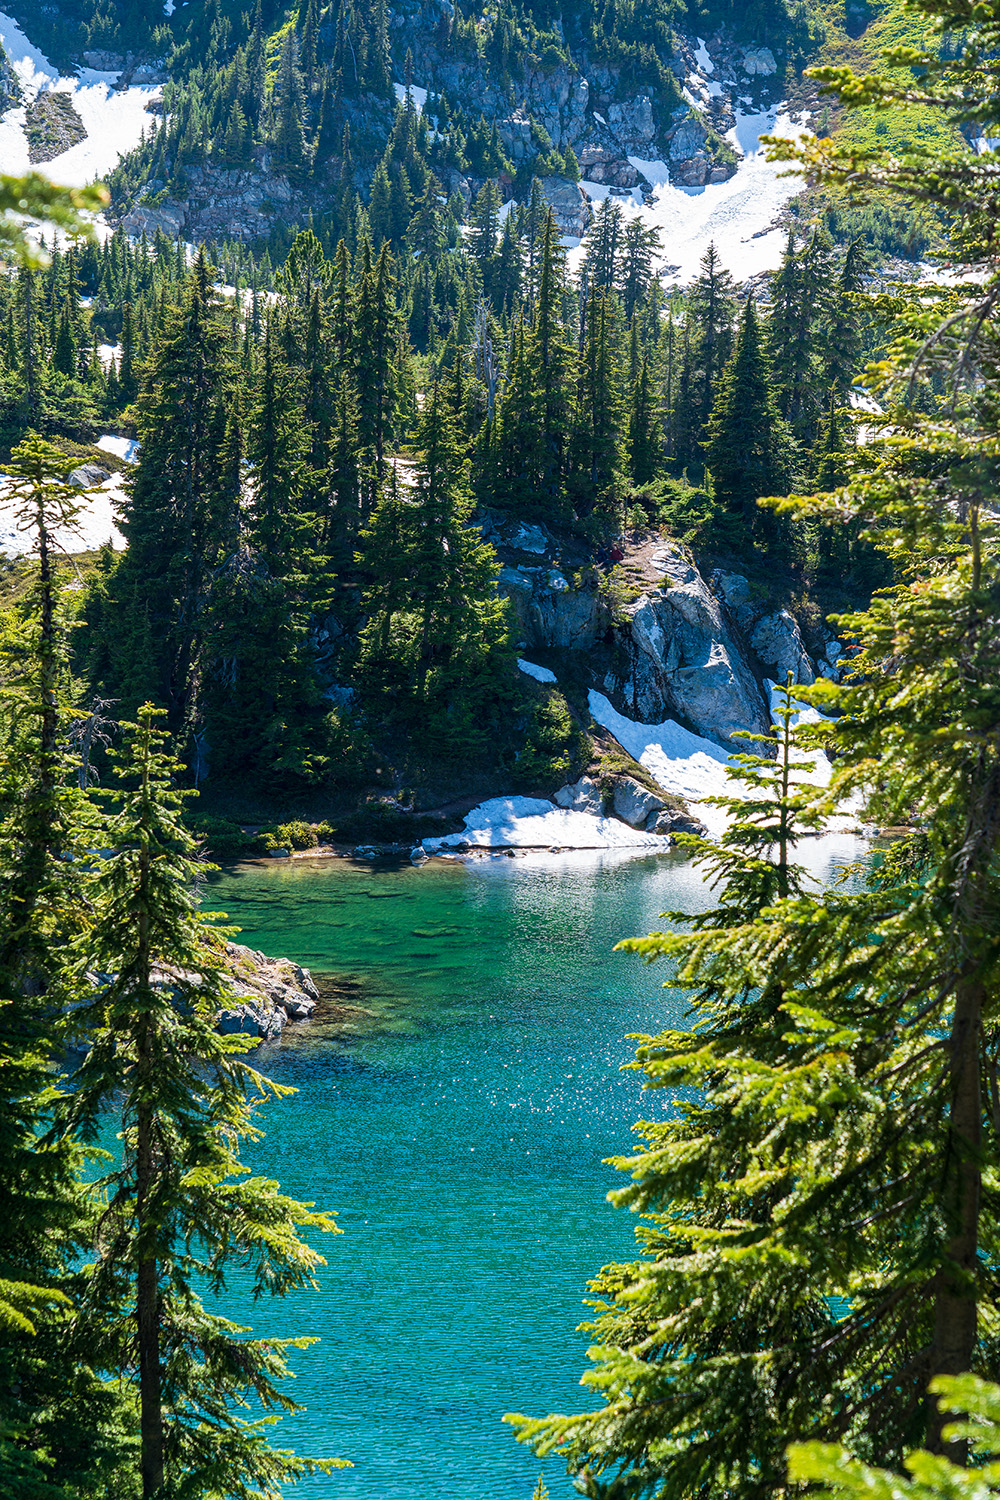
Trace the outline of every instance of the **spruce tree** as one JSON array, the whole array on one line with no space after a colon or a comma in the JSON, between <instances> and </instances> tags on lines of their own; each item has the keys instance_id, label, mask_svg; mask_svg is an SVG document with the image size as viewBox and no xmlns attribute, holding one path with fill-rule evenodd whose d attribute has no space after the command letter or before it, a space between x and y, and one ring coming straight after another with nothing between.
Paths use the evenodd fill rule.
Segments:
<instances>
[{"instance_id":1,"label":"spruce tree","mask_svg":"<svg viewBox=\"0 0 1000 1500\"><path fill-rule=\"evenodd\" d=\"M108 851L93 874L91 927L80 949L80 970L110 975L81 1018L91 1044L73 1076L64 1111L67 1128L93 1137L110 1108L121 1118L121 1164L102 1181L107 1203L90 1282L90 1315L101 1327L104 1363L137 1389L140 1420L139 1472L143 1500L210 1483L213 1490L249 1500L284 1480L330 1466L270 1448L259 1425L240 1416L240 1405L252 1399L269 1411L298 1409L276 1384L287 1372L286 1353L310 1339L245 1339L246 1330L208 1309L196 1287L224 1288L231 1267L247 1267L258 1291L281 1295L310 1284L322 1257L300 1238L299 1229L334 1231L330 1216L283 1196L275 1182L245 1176L239 1144L260 1134L255 1119L259 1103L287 1092L242 1061L247 1041L219 1035L214 1018L226 995L220 936L197 912L195 843L180 819L185 796L173 789L180 766L167 752L155 709L145 704L116 756L119 809L108 821L104 838ZM118 1319L108 1319L108 1305L120 1306Z\"/></svg>"},{"instance_id":2,"label":"spruce tree","mask_svg":"<svg viewBox=\"0 0 1000 1500\"><path fill-rule=\"evenodd\" d=\"M762 349L754 301L749 297L739 328L735 348L723 375L706 430L705 459L713 481L715 496L733 527L734 538L744 540L768 530L755 505L758 498L782 492L789 477L790 444L776 405L768 363Z\"/></svg>"}]
</instances>

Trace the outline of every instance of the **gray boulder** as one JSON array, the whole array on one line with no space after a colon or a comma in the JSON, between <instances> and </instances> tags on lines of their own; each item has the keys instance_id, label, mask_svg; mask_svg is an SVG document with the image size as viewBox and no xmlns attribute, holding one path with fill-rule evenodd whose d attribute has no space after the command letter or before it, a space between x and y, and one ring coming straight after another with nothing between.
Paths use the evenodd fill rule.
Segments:
<instances>
[{"instance_id":1,"label":"gray boulder","mask_svg":"<svg viewBox=\"0 0 1000 1500\"><path fill-rule=\"evenodd\" d=\"M647 592L625 609L629 618L618 634L628 658L627 674L619 689L628 704L629 717L647 723L658 723L672 716L688 722L702 735L729 749L736 729L766 732L770 720L760 689L720 603L685 553L673 543L653 554L653 567L663 575L665 587Z\"/></svg>"},{"instance_id":2,"label":"gray boulder","mask_svg":"<svg viewBox=\"0 0 1000 1500\"><path fill-rule=\"evenodd\" d=\"M82 489L92 488L101 485L111 477L110 472L98 464L88 462L72 470L68 476L68 482L75 487Z\"/></svg>"},{"instance_id":3,"label":"gray boulder","mask_svg":"<svg viewBox=\"0 0 1000 1500\"><path fill-rule=\"evenodd\" d=\"M643 156L656 134L656 126L651 99L645 95L637 95L632 100L610 103L607 112L607 123L629 154Z\"/></svg>"},{"instance_id":4,"label":"gray boulder","mask_svg":"<svg viewBox=\"0 0 1000 1500\"><path fill-rule=\"evenodd\" d=\"M673 134L669 144L668 156L671 163L678 163L694 157L697 152L704 152L706 141L706 129L695 119L686 119L679 124Z\"/></svg>"},{"instance_id":5,"label":"gray boulder","mask_svg":"<svg viewBox=\"0 0 1000 1500\"><path fill-rule=\"evenodd\" d=\"M810 685L815 681L815 675L795 620L787 610L783 609L760 620L751 637L751 645L765 667L769 669L778 683L783 684L790 672L795 684Z\"/></svg>"},{"instance_id":6,"label":"gray boulder","mask_svg":"<svg viewBox=\"0 0 1000 1500\"><path fill-rule=\"evenodd\" d=\"M613 815L634 829L645 829L651 816L658 814L665 806L663 799L651 792L633 777L623 776L616 781L612 803Z\"/></svg>"},{"instance_id":7,"label":"gray boulder","mask_svg":"<svg viewBox=\"0 0 1000 1500\"><path fill-rule=\"evenodd\" d=\"M604 811L604 799L598 782L592 778L584 776L575 783L565 785L554 794L553 800L557 806L565 809L582 812L595 816L602 816Z\"/></svg>"},{"instance_id":8,"label":"gray boulder","mask_svg":"<svg viewBox=\"0 0 1000 1500\"><path fill-rule=\"evenodd\" d=\"M652 814L647 824L647 830L663 836L669 836L679 833L685 833L703 837L707 836L707 827L693 815L676 810L665 809L661 812Z\"/></svg>"},{"instance_id":9,"label":"gray boulder","mask_svg":"<svg viewBox=\"0 0 1000 1500\"><path fill-rule=\"evenodd\" d=\"M639 174L633 165L618 152L598 144L588 143L580 148L577 154L582 175L585 180L593 183L629 189L639 183Z\"/></svg>"},{"instance_id":10,"label":"gray boulder","mask_svg":"<svg viewBox=\"0 0 1000 1500\"><path fill-rule=\"evenodd\" d=\"M591 221L591 209L589 200L580 185L565 178L552 176L538 179L541 192L551 206L556 223L562 234L582 239Z\"/></svg>"},{"instance_id":11,"label":"gray boulder","mask_svg":"<svg viewBox=\"0 0 1000 1500\"><path fill-rule=\"evenodd\" d=\"M743 70L749 76L771 76L777 72L777 63L771 50L767 46L746 51L743 57Z\"/></svg>"}]
</instances>

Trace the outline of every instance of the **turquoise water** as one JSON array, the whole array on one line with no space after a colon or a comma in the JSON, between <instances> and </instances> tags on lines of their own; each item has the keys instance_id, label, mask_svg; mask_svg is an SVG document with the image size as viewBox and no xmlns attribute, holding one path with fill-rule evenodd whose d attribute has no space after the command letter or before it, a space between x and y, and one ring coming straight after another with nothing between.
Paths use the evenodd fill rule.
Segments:
<instances>
[{"instance_id":1,"label":"turquoise water","mask_svg":"<svg viewBox=\"0 0 1000 1500\"><path fill-rule=\"evenodd\" d=\"M620 937L650 930L665 907L699 908L707 899L699 878L679 855L612 863L606 855L386 868L335 861L300 861L242 866L213 877L206 905L226 911L251 946L296 958L324 977L325 1002L311 1023L286 1029L283 1044L258 1050L257 1065L299 1092L266 1112L267 1138L252 1152L252 1167L278 1178L286 1191L337 1211L344 1235L325 1238L320 1292L254 1305L234 1287L224 1311L270 1333L318 1335L320 1342L294 1358L294 1395L309 1410L281 1424L279 1445L349 1459L355 1467L307 1482L295 1494L373 1500L431 1497L465 1500L528 1500L541 1469L554 1498L574 1493L559 1459L541 1465L499 1420L510 1409L537 1415L598 1404L579 1385L587 1339L577 1331L587 1279L605 1262L631 1256L633 1220L604 1201L617 1176L601 1159L631 1149L630 1125L667 1105L618 1069L632 1052L626 1034L681 1021L682 1003L660 987L665 974L611 948Z\"/></svg>"}]
</instances>

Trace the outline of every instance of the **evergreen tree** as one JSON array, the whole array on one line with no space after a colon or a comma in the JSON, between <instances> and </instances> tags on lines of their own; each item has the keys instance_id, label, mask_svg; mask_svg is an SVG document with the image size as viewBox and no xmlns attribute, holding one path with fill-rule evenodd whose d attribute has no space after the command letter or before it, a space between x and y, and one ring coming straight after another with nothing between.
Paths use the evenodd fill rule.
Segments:
<instances>
[{"instance_id":1,"label":"evergreen tree","mask_svg":"<svg viewBox=\"0 0 1000 1500\"><path fill-rule=\"evenodd\" d=\"M140 1427L139 1471L144 1500L182 1489L191 1479L247 1500L283 1480L330 1466L270 1448L258 1424L240 1418L237 1405L251 1395L272 1411L298 1409L274 1384L286 1374L285 1354L309 1339L244 1339L246 1331L206 1309L195 1288L199 1281L222 1288L232 1265L250 1268L256 1288L281 1295L310 1284L322 1257L299 1237L299 1229L334 1230L329 1216L283 1196L274 1182L244 1178L238 1145L258 1134L255 1118L258 1102L287 1092L239 1059L247 1043L218 1035L214 1017L226 996L220 937L196 912L194 841L181 822L183 795L172 788L179 766L166 752L155 709L145 704L118 760L120 810L109 820L105 840L110 850L93 876L92 927L81 952L81 967L112 976L94 998L84 1019L91 1041L64 1106L68 1126L92 1138L110 1107L121 1119L122 1164L105 1179L105 1227L90 1276L92 1315L101 1321L105 1363L138 1388ZM122 1308L113 1323L103 1311L112 1302Z\"/></svg>"},{"instance_id":2,"label":"evergreen tree","mask_svg":"<svg viewBox=\"0 0 1000 1500\"><path fill-rule=\"evenodd\" d=\"M633 385L628 420L627 442L629 470L635 486L642 486L656 480L662 468L664 447L662 428L656 408L655 383L651 374L648 353L643 355L638 376Z\"/></svg>"},{"instance_id":3,"label":"evergreen tree","mask_svg":"<svg viewBox=\"0 0 1000 1500\"><path fill-rule=\"evenodd\" d=\"M622 359L619 303L613 291L591 292L586 309L584 343L581 357L570 452L569 487L577 514L584 517L597 509L607 519L615 518L623 483L625 408L619 381Z\"/></svg>"},{"instance_id":4,"label":"evergreen tree","mask_svg":"<svg viewBox=\"0 0 1000 1500\"><path fill-rule=\"evenodd\" d=\"M80 509L80 493L66 482L71 459L33 435L18 447L7 464L17 524L30 535L38 565L26 620L15 632L8 623L2 642L3 683L0 693L0 1199L0 1358L0 1475L9 1500L59 1499L92 1494L97 1472L111 1472L127 1448L127 1414L100 1376L100 1341L70 1340L70 1329L94 1219L82 1182L83 1154L75 1140L50 1134L52 1112L57 1100L51 1061L62 1040L59 1009L78 998L65 964L66 948L80 929L79 859L92 825L68 772L67 739L70 726L68 638L53 558L55 532L71 530Z\"/></svg>"},{"instance_id":5,"label":"evergreen tree","mask_svg":"<svg viewBox=\"0 0 1000 1500\"><path fill-rule=\"evenodd\" d=\"M757 498L782 492L789 476L789 442L777 409L768 364L761 347L760 334L753 298L748 299L734 349L721 381L706 431L705 458L713 480L715 497L737 529L736 534L745 538L762 532L763 524L755 505Z\"/></svg>"},{"instance_id":6,"label":"evergreen tree","mask_svg":"<svg viewBox=\"0 0 1000 1500\"><path fill-rule=\"evenodd\" d=\"M689 309L694 335L692 348L695 422L702 424L708 421L721 377L732 350L732 328L735 306L735 296L732 278L722 265L713 241L702 257L699 274L692 285L689 296ZM699 434L695 441L704 441Z\"/></svg>"},{"instance_id":7,"label":"evergreen tree","mask_svg":"<svg viewBox=\"0 0 1000 1500\"><path fill-rule=\"evenodd\" d=\"M394 478L363 537L359 560L373 581L364 598L368 621L362 633L359 672L365 706L375 725L406 725L423 749L450 755L482 742L496 726L503 695L502 682L510 661L506 605L496 594L497 564L494 552L467 523L472 509L468 467L447 399L436 384L427 400L417 439L420 453L414 494L402 494Z\"/></svg>"},{"instance_id":8,"label":"evergreen tree","mask_svg":"<svg viewBox=\"0 0 1000 1500\"><path fill-rule=\"evenodd\" d=\"M129 545L90 613L86 642L94 681L109 683L109 693L121 697L126 684L132 703L153 689L165 700L176 732L195 711L204 611L214 568L231 545L237 529L236 503L224 454L233 381L227 329L216 314L211 273L202 251L191 270L181 307L168 309L150 359L147 388L136 401L136 424L140 445L139 459L127 477L127 495L120 523Z\"/></svg>"}]
</instances>

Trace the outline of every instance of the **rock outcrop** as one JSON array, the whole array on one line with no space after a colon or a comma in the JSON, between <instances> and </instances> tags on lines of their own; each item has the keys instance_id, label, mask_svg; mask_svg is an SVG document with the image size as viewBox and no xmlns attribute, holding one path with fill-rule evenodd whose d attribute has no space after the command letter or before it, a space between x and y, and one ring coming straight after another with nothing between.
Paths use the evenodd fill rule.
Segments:
<instances>
[{"instance_id":1,"label":"rock outcrop","mask_svg":"<svg viewBox=\"0 0 1000 1500\"><path fill-rule=\"evenodd\" d=\"M599 784L594 778L584 776L574 783L565 785L554 793L552 801L558 806L568 810L582 812L595 816L603 816L605 809L604 804L605 800Z\"/></svg>"},{"instance_id":2,"label":"rock outcrop","mask_svg":"<svg viewBox=\"0 0 1000 1500\"><path fill-rule=\"evenodd\" d=\"M615 816L632 828L658 832L654 826L666 804L663 799L654 793L633 777L625 775L618 778L615 783L612 799L612 811Z\"/></svg>"},{"instance_id":3,"label":"rock outcrop","mask_svg":"<svg viewBox=\"0 0 1000 1500\"><path fill-rule=\"evenodd\" d=\"M582 238L589 226L592 214L589 200L580 185L565 178L551 176L538 179L541 191L551 207L556 223L562 234Z\"/></svg>"},{"instance_id":4,"label":"rock outcrop","mask_svg":"<svg viewBox=\"0 0 1000 1500\"><path fill-rule=\"evenodd\" d=\"M789 674L795 684L810 685L815 681L815 674L795 619L785 608L760 619L751 635L751 645L764 665L779 684L786 682Z\"/></svg>"},{"instance_id":5,"label":"rock outcrop","mask_svg":"<svg viewBox=\"0 0 1000 1500\"><path fill-rule=\"evenodd\" d=\"M603 632L599 599L596 586L572 589L560 570L549 567L522 567L504 566L500 571L499 590L511 603L518 622L518 635L525 648L544 647L579 650L588 650L596 644Z\"/></svg>"},{"instance_id":6,"label":"rock outcrop","mask_svg":"<svg viewBox=\"0 0 1000 1500\"><path fill-rule=\"evenodd\" d=\"M612 684L625 701L630 718L654 724L672 716L693 727L699 734L723 746L737 748L730 737L741 728L765 733L770 720L761 692L741 644L721 604L684 551L677 545L666 544L653 556L665 586L646 593L627 608L628 622L619 632L629 665L625 679Z\"/></svg>"},{"instance_id":7,"label":"rock outcrop","mask_svg":"<svg viewBox=\"0 0 1000 1500\"><path fill-rule=\"evenodd\" d=\"M318 994L309 971L285 958L274 959L243 945L228 942L225 948L230 969L233 1003L219 1011L218 1028L224 1034L245 1034L265 1040L278 1040L287 1021L308 1020L315 1008Z\"/></svg>"}]
</instances>

